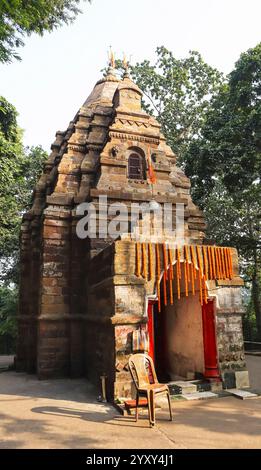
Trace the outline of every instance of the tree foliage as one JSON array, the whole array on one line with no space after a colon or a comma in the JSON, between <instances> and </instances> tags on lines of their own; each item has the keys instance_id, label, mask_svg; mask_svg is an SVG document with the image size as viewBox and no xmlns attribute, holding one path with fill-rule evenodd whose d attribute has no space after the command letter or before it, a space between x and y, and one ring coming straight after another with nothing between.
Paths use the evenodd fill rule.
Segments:
<instances>
[{"instance_id":1,"label":"tree foliage","mask_svg":"<svg viewBox=\"0 0 261 470\"><path fill-rule=\"evenodd\" d=\"M254 48L242 54L234 69L228 78L228 83L224 85L220 93L212 100L211 107L206 116L206 122L202 129L200 138L192 142L186 158L186 173L193 179L193 184L196 189L195 195L198 201L204 198L214 185L213 175L219 176L230 193L237 193L245 190L260 180L261 170L261 43Z\"/></svg>"},{"instance_id":2,"label":"tree foliage","mask_svg":"<svg viewBox=\"0 0 261 470\"><path fill-rule=\"evenodd\" d=\"M180 166L184 160L187 149L193 139L198 136L205 120L205 116L210 104L210 98L218 92L223 82L223 75L217 70L205 63L200 54L195 51L190 51L189 56L181 59L175 58L172 52L163 47L158 47L156 50L157 57L156 64L151 64L147 59L131 67L131 74L137 84L142 90L145 96L144 108L151 114L154 114L162 126L163 132L174 152L178 154Z\"/></svg>"},{"instance_id":3,"label":"tree foliage","mask_svg":"<svg viewBox=\"0 0 261 470\"><path fill-rule=\"evenodd\" d=\"M16 315L17 306L18 298L18 294L17 289L0 286L0 336L4 336L7 335L13 338L15 338L17 334Z\"/></svg>"},{"instance_id":4,"label":"tree foliage","mask_svg":"<svg viewBox=\"0 0 261 470\"><path fill-rule=\"evenodd\" d=\"M46 152L40 147L24 148L22 144L22 134L17 124L17 113L14 107L2 97L0 97L0 261L1 267L0 280L8 282L13 279L15 261L18 255L19 247L19 232L22 214L30 205L32 194L32 190L36 180L41 172L43 163L47 156Z\"/></svg>"},{"instance_id":5,"label":"tree foliage","mask_svg":"<svg viewBox=\"0 0 261 470\"><path fill-rule=\"evenodd\" d=\"M237 247L242 261L241 265L246 278L252 282L252 303L255 311L258 336L261 340L261 258L260 217L261 187L260 183L261 171L261 43L254 48L249 50L241 55L229 77L227 82L222 88L220 92L212 101L200 137L192 142L186 156L186 172L192 181L194 201L205 209L209 226L209 233L219 242L224 244L228 243Z\"/></svg>"},{"instance_id":6,"label":"tree foliage","mask_svg":"<svg viewBox=\"0 0 261 470\"><path fill-rule=\"evenodd\" d=\"M16 119L17 113L14 107L3 98L1 96L0 101L1 110L0 111L0 259L5 258L12 255L14 248L14 233L16 233L20 218L19 215L19 205L18 201L22 179L21 166L23 162L23 149L21 139L21 134L18 128Z\"/></svg>"},{"instance_id":7,"label":"tree foliage","mask_svg":"<svg viewBox=\"0 0 261 470\"><path fill-rule=\"evenodd\" d=\"M215 185L211 192L205 199L205 215L208 222L207 235L208 239L216 240L223 245L235 246L240 251L242 273L244 274L246 281L251 281L253 274L253 268L255 264L255 258L261 248L260 243L260 211L261 189L259 185L255 185L249 190L245 190L238 193L236 197L230 193L224 185L217 179Z\"/></svg>"},{"instance_id":8,"label":"tree foliage","mask_svg":"<svg viewBox=\"0 0 261 470\"><path fill-rule=\"evenodd\" d=\"M1 0L0 5L0 62L10 62L13 58L20 59L16 49L24 45L23 38L33 33L42 35L46 31L50 32L64 24L68 24L75 20L76 16L81 12L78 6L81 0Z\"/></svg>"},{"instance_id":9,"label":"tree foliage","mask_svg":"<svg viewBox=\"0 0 261 470\"><path fill-rule=\"evenodd\" d=\"M22 214L30 206L33 188L38 177L42 170L43 163L47 156L46 152L40 147L24 148L22 144L22 134L17 124L17 110L4 98L0 96L0 335L5 339L11 340L12 347L14 339L16 335L16 315L18 298L17 293L18 276L19 254L19 234Z\"/></svg>"}]
</instances>

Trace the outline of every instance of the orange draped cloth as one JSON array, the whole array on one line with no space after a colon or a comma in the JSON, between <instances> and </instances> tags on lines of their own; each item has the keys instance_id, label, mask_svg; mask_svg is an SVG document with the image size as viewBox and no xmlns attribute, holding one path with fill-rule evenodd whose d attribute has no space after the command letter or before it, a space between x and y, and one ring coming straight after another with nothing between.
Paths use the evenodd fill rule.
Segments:
<instances>
[{"instance_id":1,"label":"orange draped cloth","mask_svg":"<svg viewBox=\"0 0 261 470\"><path fill-rule=\"evenodd\" d=\"M207 290L206 281L211 280L228 280L234 278L233 268L232 249L228 247L221 247L201 245L185 245L182 248L178 247L173 248L164 243L142 243L136 242L136 255L135 272L136 276L142 277L147 281L155 278L156 282L159 313L161 309L161 297L160 288L161 276L163 276L163 294L164 306L168 303L173 304L173 282L176 281L177 294L177 298L181 299L181 284L183 279L186 297L189 293L189 287L191 286L192 295L195 295L195 282L198 276L199 298L201 305L207 302ZM176 263L176 269L172 268ZM183 269L180 268L183 262Z\"/></svg>"}]
</instances>

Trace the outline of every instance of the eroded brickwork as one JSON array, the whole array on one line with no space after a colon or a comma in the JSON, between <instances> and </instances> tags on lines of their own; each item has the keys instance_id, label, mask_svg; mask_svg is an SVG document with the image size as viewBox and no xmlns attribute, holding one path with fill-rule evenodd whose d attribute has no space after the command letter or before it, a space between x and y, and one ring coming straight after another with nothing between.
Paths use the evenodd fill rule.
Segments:
<instances>
[{"instance_id":1,"label":"eroded brickwork","mask_svg":"<svg viewBox=\"0 0 261 470\"><path fill-rule=\"evenodd\" d=\"M18 327L17 370L36 371L40 378L63 376L69 375L73 377L84 375L99 385L101 373L107 375L107 387L109 396L127 396L131 391L130 377L126 365L131 349L131 335L133 330L146 323L146 295L153 294L155 286L153 281L145 285L144 280L135 276L135 248L133 243L124 240L114 243L105 232L100 238L88 239L79 239L76 234L76 225L80 216L75 213L79 203L89 201L98 209L100 196L106 196L108 203L118 204L123 202L127 205L129 220L131 203L150 202L152 197L151 185L147 177L138 180L128 177L128 160L132 151L138 153L145 162L144 172L147 176L147 154L153 155L153 165L157 180L153 190L153 198L160 204L166 202L173 203L173 220L175 229L175 203L183 203L185 211L185 243L203 243L205 224L203 214L191 201L189 180L176 165L176 157L167 144L157 121L142 110L141 103L142 93L127 75L120 81L110 70L105 78L99 81L65 132L57 132L50 156L45 165L44 171L35 188L32 209L24 216L21 233L21 267L20 304ZM239 318L241 312L233 310L237 299L236 295L231 307L216 312L221 367L226 362L232 369L232 364L241 360L236 357L241 351L232 350L232 344L241 346L240 326L235 319Z\"/></svg>"},{"instance_id":2,"label":"eroded brickwork","mask_svg":"<svg viewBox=\"0 0 261 470\"><path fill-rule=\"evenodd\" d=\"M229 370L241 370L246 367L244 352L244 344L242 332L242 315L239 313L224 313L222 314L217 314L217 329L218 347L219 361L220 367L222 372Z\"/></svg>"}]
</instances>

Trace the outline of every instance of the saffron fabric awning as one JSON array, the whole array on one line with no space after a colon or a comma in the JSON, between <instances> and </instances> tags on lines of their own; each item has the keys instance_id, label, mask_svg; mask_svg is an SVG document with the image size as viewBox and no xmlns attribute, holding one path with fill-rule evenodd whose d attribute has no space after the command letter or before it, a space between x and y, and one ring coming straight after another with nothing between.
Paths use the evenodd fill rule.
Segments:
<instances>
[{"instance_id":1,"label":"saffron fabric awning","mask_svg":"<svg viewBox=\"0 0 261 470\"><path fill-rule=\"evenodd\" d=\"M161 276L163 281L163 297L164 305L167 305L167 285L169 293L169 301L173 305L173 283L176 282L177 298L180 299L181 295L180 287L182 279L185 287L185 295L188 296L190 285L193 296L195 294L195 283L197 280L199 287L199 298L201 305L207 302L207 293L206 280L224 280L233 278L232 250L228 247L222 247L202 245L186 245L173 247L164 243L142 243L136 242L136 268L135 272L136 276L142 277L147 280L156 279L159 312L161 308L161 295L160 288Z\"/></svg>"}]
</instances>

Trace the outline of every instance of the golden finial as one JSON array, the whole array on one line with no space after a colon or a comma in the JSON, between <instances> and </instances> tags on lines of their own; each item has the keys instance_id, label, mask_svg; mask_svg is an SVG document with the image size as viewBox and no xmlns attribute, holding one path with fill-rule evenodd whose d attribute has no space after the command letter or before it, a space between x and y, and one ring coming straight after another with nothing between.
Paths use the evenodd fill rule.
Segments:
<instances>
[{"instance_id":1,"label":"golden finial","mask_svg":"<svg viewBox=\"0 0 261 470\"><path fill-rule=\"evenodd\" d=\"M126 78L130 78L129 73L129 60L128 62L125 54L125 52L123 58L122 63L124 71L123 78L123 79Z\"/></svg>"},{"instance_id":2,"label":"golden finial","mask_svg":"<svg viewBox=\"0 0 261 470\"><path fill-rule=\"evenodd\" d=\"M109 61L109 66L113 68L114 70L115 66L115 59L114 54L110 45Z\"/></svg>"},{"instance_id":3,"label":"golden finial","mask_svg":"<svg viewBox=\"0 0 261 470\"><path fill-rule=\"evenodd\" d=\"M122 64L123 64L123 68L126 70L128 69L129 65L128 61L127 60L125 52L124 54Z\"/></svg>"}]
</instances>

